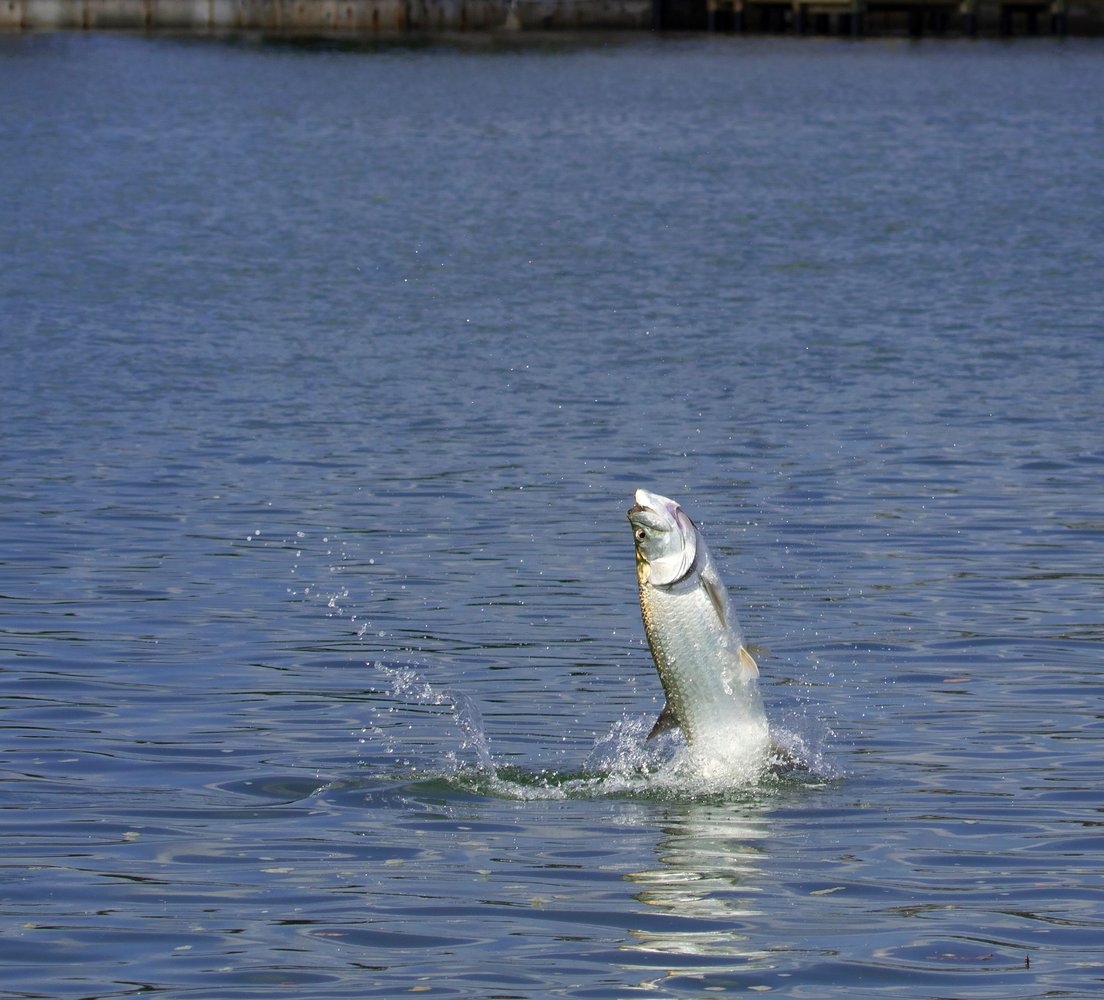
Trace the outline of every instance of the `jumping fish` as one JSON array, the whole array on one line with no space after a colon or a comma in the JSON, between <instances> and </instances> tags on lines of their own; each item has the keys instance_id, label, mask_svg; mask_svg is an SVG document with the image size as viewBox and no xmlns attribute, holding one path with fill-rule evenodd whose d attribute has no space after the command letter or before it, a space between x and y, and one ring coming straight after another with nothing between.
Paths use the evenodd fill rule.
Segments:
<instances>
[{"instance_id":1,"label":"jumping fish","mask_svg":"<svg viewBox=\"0 0 1104 1000\"><path fill-rule=\"evenodd\" d=\"M628 517L633 529L640 603L646 636L666 695L666 702L648 738L679 727L690 745L723 754L760 755L765 760L771 746L766 717L757 683L759 668L746 647L723 582L699 530L677 502L639 488Z\"/></svg>"}]
</instances>

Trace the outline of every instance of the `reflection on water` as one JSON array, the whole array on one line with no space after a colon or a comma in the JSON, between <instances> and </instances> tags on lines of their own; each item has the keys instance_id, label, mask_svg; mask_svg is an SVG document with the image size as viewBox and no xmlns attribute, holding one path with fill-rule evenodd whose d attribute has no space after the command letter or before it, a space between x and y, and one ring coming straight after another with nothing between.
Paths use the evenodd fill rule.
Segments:
<instances>
[{"instance_id":1,"label":"reflection on water","mask_svg":"<svg viewBox=\"0 0 1104 1000\"><path fill-rule=\"evenodd\" d=\"M691 803L667 811L656 850L657 867L629 873L624 877L634 888L633 898L642 904L688 920L664 929L633 929L627 950L687 956L727 957L744 960L764 957L762 936L757 931L762 914L758 897L763 891L761 858L770 839L765 804L751 799L714 805Z\"/></svg>"}]
</instances>

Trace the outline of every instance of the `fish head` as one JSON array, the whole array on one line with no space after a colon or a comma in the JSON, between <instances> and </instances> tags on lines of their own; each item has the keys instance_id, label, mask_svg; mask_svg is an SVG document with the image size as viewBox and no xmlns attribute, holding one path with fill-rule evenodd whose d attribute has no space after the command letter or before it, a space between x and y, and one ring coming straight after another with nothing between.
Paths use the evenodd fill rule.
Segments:
<instances>
[{"instance_id":1,"label":"fish head","mask_svg":"<svg viewBox=\"0 0 1104 1000\"><path fill-rule=\"evenodd\" d=\"M633 531L639 581L657 586L671 585L684 578L693 568L697 554L698 532L693 522L676 502L666 497L639 488L635 494L635 505L627 512Z\"/></svg>"}]
</instances>

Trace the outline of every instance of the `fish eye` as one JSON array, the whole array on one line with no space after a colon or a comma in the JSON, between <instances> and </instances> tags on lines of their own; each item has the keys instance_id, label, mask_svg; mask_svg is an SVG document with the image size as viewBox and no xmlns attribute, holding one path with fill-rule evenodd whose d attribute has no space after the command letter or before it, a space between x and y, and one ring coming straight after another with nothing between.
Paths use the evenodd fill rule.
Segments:
<instances>
[{"instance_id":1,"label":"fish eye","mask_svg":"<svg viewBox=\"0 0 1104 1000\"><path fill-rule=\"evenodd\" d=\"M646 533L644 529L638 527L634 532L634 536L637 542L642 542L646 537Z\"/></svg>"}]
</instances>

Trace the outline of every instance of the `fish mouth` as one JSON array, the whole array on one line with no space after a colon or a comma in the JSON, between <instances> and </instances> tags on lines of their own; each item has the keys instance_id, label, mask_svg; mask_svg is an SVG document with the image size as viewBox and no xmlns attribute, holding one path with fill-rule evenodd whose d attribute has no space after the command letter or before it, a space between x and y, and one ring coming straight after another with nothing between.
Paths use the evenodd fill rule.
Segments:
<instances>
[{"instance_id":1,"label":"fish mouth","mask_svg":"<svg viewBox=\"0 0 1104 1000\"><path fill-rule=\"evenodd\" d=\"M668 530L674 527L681 531L680 517L689 520L676 502L660 495L651 493L643 489L638 489L634 496L634 504L626 513L631 522L655 529Z\"/></svg>"},{"instance_id":2,"label":"fish mouth","mask_svg":"<svg viewBox=\"0 0 1104 1000\"><path fill-rule=\"evenodd\" d=\"M627 515L631 521L636 517L642 520L653 519L663 519L668 510L668 505L665 498L644 489L637 489L634 494L634 504L629 510Z\"/></svg>"},{"instance_id":3,"label":"fish mouth","mask_svg":"<svg viewBox=\"0 0 1104 1000\"><path fill-rule=\"evenodd\" d=\"M670 526L668 519L664 517L662 512L658 511L651 507L637 503L626 512L631 524L658 530L668 530Z\"/></svg>"}]
</instances>

